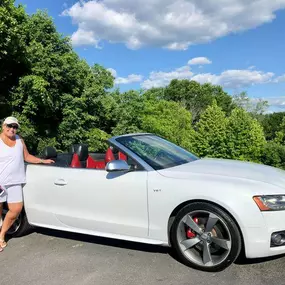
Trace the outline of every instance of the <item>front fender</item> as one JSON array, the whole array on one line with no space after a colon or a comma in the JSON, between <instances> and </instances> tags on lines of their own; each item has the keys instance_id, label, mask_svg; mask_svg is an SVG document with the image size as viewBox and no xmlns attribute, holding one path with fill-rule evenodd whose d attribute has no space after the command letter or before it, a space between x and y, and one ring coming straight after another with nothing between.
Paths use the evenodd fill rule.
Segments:
<instances>
[{"instance_id":1,"label":"front fender","mask_svg":"<svg viewBox=\"0 0 285 285\"><path fill-rule=\"evenodd\" d=\"M165 177L155 172L150 172L148 178L148 191L149 223L149 234L151 238L162 240L168 242L169 219L183 206L193 201L207 201L221 207L233 217L244 235L246 228L264 228L265 222L262 214L252 198L258 193L270 193L278 191L276 187L254 181L243 179L232 179L228 177L223 178L214 176L205 178L198 175L194 175L189 179L178 179Z\"/></svg>"}]
</instances>

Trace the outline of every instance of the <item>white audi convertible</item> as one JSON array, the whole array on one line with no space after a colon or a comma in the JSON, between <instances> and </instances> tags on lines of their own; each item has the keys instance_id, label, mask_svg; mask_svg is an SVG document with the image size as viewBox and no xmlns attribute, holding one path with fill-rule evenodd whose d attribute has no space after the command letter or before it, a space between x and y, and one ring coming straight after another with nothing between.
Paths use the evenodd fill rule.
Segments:
<instances>
[{"instance_id":1,"label":"white audi convertible","mask_svg":"<svg viewBox=\"0 0 285 285\"><path fill-rule=\"evenodd\" d=\"M202 159L160 137L153 134L128 134L108 139L109 146L105 153L96 153L89 150L86 144L71 145L69 153L58 153L51 146L45 149L42 157L54 159L56 164L48 165L27 165L27 183L24 188L24 211L9 231L12 236L21 236L31 227L41 227L118 239L172 247L181 261L188 266L205 271L220 271L232 264L243 251L247 258L266 257L285 253L285 171L268 166L232 160L214 159Z\"/></svg>"}]
</instances>

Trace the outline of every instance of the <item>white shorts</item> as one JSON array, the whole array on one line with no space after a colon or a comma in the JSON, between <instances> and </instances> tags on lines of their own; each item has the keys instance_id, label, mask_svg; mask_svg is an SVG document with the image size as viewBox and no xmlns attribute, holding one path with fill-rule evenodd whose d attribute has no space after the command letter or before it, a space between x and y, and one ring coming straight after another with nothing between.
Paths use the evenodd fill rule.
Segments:
<instances>
[{"instance_id":1,"label":"white shorts","mask_svg":"<svg viewBox=\"0 0 285 285\"><path fill-rule=\"evenodd\" d=\"M5 193L1 195L0 196L0 203L4 202L11 203L16 203L23 202L23 195L22 184L17 184L19 185L13 185L5 186L4 191Z\"/></svg>"}]
</instances>

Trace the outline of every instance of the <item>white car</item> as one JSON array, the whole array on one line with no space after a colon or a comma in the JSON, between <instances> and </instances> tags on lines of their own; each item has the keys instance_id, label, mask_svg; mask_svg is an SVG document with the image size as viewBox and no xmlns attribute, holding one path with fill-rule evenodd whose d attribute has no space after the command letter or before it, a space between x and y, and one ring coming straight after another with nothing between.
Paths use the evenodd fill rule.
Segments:
<instances>
[{"instance_id":1,"label":"white car","mask_svg":"<svg viewBox=\"0 0 285 285\"><path fill-rule=\"evenodd\" d=\"M41 227L118 239L172 247L184 264L197 269L213 272L223 270L235 261L242 251L247 258L266 257L285 253L285 171L268 166L231 160L213 159L202 159L158 136L151 134L129 134L111 138L108 142L110 146L104 154L90 152L87 145L73 145L68 153L58 155L52 147L47 147L43 157L56 159L56 163L52 165L27 165L27 183L24 188L24 210L10 230L10 234L20 236L31 226Z\"/></svg>"}]
</instances>

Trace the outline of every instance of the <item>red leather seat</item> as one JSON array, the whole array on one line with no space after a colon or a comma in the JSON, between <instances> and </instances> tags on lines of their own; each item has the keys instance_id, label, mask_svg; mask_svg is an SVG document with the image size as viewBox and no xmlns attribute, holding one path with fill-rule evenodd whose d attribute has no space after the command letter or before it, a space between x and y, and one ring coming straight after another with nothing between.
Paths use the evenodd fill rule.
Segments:
<instances>
[{"instance_id":1,"label":"red leather seat","mask_svg":"<svg viewBox=\"0 0 285 285\"><path fill-rule=\"evenodd\" d=\"M70 166L76 168L74 167L81 168L86 168L87 161L89 154L88 149L88 145L84 144L75 144L70 147L70 153L72 153L73 154L72 161Z\"/></svg>"},{"instance_id":2,"label":"red leather seat","mask_svg":"<svg viewBox=\"0 0 285 285\"><path fill-rule=\"evenodd\" d=\"M105 162L106 164L111 161L114 160L115 160L115 158L112 150L111 147L109 147L106 152L105 157Z\"/></svg>"},{"instance_id":3,"label":"red leather seat","mask_svg":"<svg viewBox=\"0 0 285 285\"><path fill-rule=\"evenodd\" d=\"M124 153L120 152L118 154L118 158L119 160L123 160L127 161L127 157Z\"/></svg>"},{"instance_id":4,"label":"red leather seat","mask_svg":"<svg viewBox=\"0 0 285 285\"><path fill-rule=\"evenodd\" d=\"M70 165L70 167L75 168L81 168L82 166L80 161L79 158L78 154L74 153L73 156L72 161Z\"/></svg>"},{"instance_id":5,"label":"red leather seat","mask_svg":"<svg viewBox=\"0 0 285 285\"><path fill-rule=\"evenodd\" d=\"M97 161L94 159L89 155L87 160L86 167L87 168L103 169L105 168L105 161Z\"/></svg>"}]
</instances>

